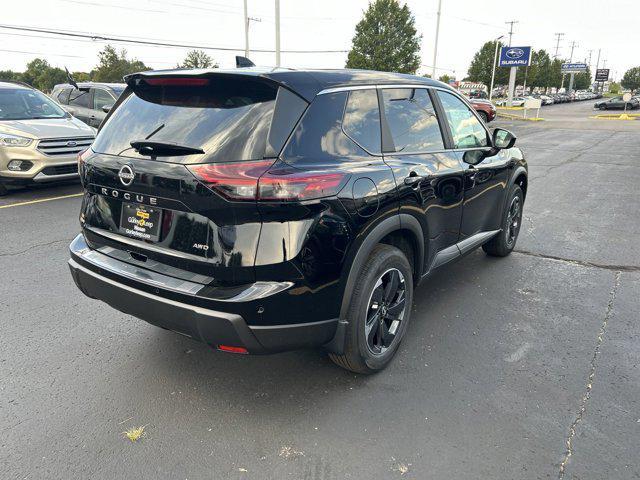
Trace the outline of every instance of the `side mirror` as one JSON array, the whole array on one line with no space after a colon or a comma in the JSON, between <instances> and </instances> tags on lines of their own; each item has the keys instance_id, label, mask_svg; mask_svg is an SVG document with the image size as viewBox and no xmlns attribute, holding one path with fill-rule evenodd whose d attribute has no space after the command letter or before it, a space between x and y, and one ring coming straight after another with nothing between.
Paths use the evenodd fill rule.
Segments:
<instances>
[{"instance_id":1,"label":"side mirror","mask_svg":"<svg viewBox=\"0 0 640 480\"><path fill-rule=\"evenodd\" d=\"M509 131L501 128L495 128L493 132L493 146L498 149L508 149L514 146L516 139L515 135Z\"/></svg>"},{"instance_id":2,"label":"side mirror","mask_svg":"<svg viewBox=\"0 0 640 480\"><path fill-rule=\"evenodd\" d=\"M113 104L108 104L110 105L105 105L102 107L102 111L105 113L109 113L109 111L113 108Z\"/></svg>"}]
</instances>

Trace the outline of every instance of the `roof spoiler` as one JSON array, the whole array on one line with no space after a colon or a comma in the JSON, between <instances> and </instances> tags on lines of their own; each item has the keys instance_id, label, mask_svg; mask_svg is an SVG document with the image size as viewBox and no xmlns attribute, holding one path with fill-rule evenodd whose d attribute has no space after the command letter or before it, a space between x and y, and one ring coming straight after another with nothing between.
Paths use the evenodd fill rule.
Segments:
<instances>
[{"instance_id":1,"label":"roof spoiler","mask_svg":"<svg viewBox=\"0 0 640 480\"><path fill-rule=\"evenodd\" d=\"M236 68L253 67L255 67L255 64L249 59L245 57L241 56L235 56Z\"/></svg>"}]
</instances>

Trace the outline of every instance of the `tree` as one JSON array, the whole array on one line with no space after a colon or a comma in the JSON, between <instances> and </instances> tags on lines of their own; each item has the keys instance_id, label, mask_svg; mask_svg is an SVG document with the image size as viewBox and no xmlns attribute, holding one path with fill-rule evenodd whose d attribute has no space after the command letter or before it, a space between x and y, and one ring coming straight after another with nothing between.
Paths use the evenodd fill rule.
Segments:
<instances>
[{"instance_id":1,"label":"tree","mask_svg":"<svg viewBox=\"0 0 640 480\"><path fill-rule=\"evenodd\" d=\"M437 79L440 81L447 84L451 81L452 77L447 74L443 74Z\"/></svg>"},{"instance_id":2,"label":"tree","mask_svg":"<svg viewBox=\"0 0 640 480\"><path fill-rule=\"evenodd\" d=\"M616 95L620 93L620 84L612 81L609 86L609 92Z\"/></svg>"},{"instance_id":3,"label":"tree","mask_svg":"<svg viewBox=\"0 0 640 480\"><path fill-rule=\"evenodd\" d=\"M490 86L491 82L496 44L495 40L487 42L475 53L469 68L467 77L470 81L482 83L488 87ZM508 83L509 73L509 69L496 66L494 85L504 85ZM500 50L502 44L498 42L498 50Z\"/></svg>"},{"instance_id":4,"label":"tree","mask_svg":"<svg viewBox=\"0 0 640 480\"><path fill-rule=\"evenodd\" d=\"M22 79L22 75L20 72L16 72L11 70L0 70L0 80L10 80L21 81Z\"/></svg>"},{"instance_id":5,"label":"tree","mask_svg":"<svg viewBox=\"0 0 640 480\"><path fill-rule=\"evenodd\" d=\"M25 72L22 75L22 81L23 81L36 88L45 92L51 91L56 84L66 83L67 79L66 72L60 68L51 66L45 59L37 58L27 64Z\"/></svg>"},{"instance_id":6,"label":"tree","mask_svg":"<svg viewBox=\"0 0 640 480\"><path fill-rule=\"evenodd\" d=\"M573 86L575 90L582 90L587 89L592 85L591 79L591 75L590 70L587 66L586 72L576 73L574 76L574 84Z\"/></svg>"},{"instance_id":7,"label":"tree","mask_svg":"<svg viewBox=\"0 0 640 480\"><path fill-rule=\"evenodd\" d=\"M191 69L212 68L218 68L218 64L214 62L214 60L202 50L192 50L187 53L185 58L182 63L177 65L177 68Z\"/></svg>"},{"instance_id":8,"label":"tree","mask_svg":"<svg viewBox=\"0 0 640 480\"><path fill-rule=\"evenodd\" d=\"M125 75L151 69L142 62L136 59L128 60L126 54L128 53L124 49L118 52L111 45L107 45L99 54L99 60L98 64L91 74L93 81L100 82L122 82Z\"/></svg>"},{"instance_id":9,"label":"tree","mask_svg":"<svg viewBox=\"0 0 640 480\"><path fill-rule=\"evenodd\" d=\"M626 71L622 78L621 83L622 87L629 89L635 92L640 89L640 67L635 67Z\"/></svg>"},{"instance_id":10,"label":"tree","mask_svg":"<svg viewBox=\"0 0 640 480\"><path fill-rule=\"evenodd\" d=\"M555 58L551 63L550 86L558 89L562 87L563 76L561 70L561 66L563 62L561 59Z\"/></svg>"},{"instance_id":11,"label":"tree","mask_svg":"<svg viewBox=\"0 0 640 480\"><path fill-rule=\"evenodd\" d=\"M384 71L391 71L403 73L414 73L420 65L420 58L419 54L421 37L415 27L415 19L406 5L400 6L397 0L375 0L370 4L361 21L357 24L355 34L352 41L352 47L348 55L346 67Z\"/></svg>"}]
</instances>

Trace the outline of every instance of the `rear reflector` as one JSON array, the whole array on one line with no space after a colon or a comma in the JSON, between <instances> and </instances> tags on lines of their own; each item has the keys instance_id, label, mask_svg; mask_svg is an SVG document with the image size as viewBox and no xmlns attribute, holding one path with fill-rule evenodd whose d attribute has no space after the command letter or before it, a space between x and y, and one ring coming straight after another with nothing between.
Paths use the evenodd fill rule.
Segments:
<instances>
[{"instance_id":1,"label":"rear reflector","mask_svg":"<svg viewBox=\"0 0 640 480\"><path fill-rule=\"evenodd\" d=\"M160 77L158 78L151 77L143 79L148 84L154 86L204 86L209 84L209 79L204 78L192 77Z\"/></svg>"},{"instance_id":2,"label":"rear reflector","mask_svg":"<svg viewBox=\"0 0 640 480\"><path fill-rule=\"evenodd\" d=\"M285 164L280 163L276 165L271 159L267 161L257 161L214 164L202 164L192 165L187 167L202 183L226 197L233 200L284 201L300 201L327 197L337 194L343 185L347 174L335 170L327 171L307 171L295 169Z\"/></svg>"},{"instance_id":3,"label":"rear reflector","mask_svg":"<svg viewBox=\"0 0 640 480\"><path fill-rule=\"evenodd\" d=\"M230 353L244 354L248 354L249 353L246 348L242 347L223 345L218 345L218 350Z\"/></svg>"}]
</instances>

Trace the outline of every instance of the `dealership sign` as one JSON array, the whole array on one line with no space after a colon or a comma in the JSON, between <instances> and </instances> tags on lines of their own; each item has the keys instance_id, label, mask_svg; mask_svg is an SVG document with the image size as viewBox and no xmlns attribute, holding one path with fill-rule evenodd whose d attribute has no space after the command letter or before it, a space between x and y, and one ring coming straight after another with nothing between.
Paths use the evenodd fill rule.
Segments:
<instances>
[{"instance_id":1,"label":"dealership sign","mask_svg":"<svg viewBox=\"0 0 640 480\"><path fill-rule=\"evenodd\" d=\"M609 75L610 69L597 69L596 72L595 77L595 81L600 82L605 82L609 80Z\"/></svg>"},{"instance_id":2,"label":"dealership sign","mask_svg":"<svg viewBox=\"0 0 640 480\"><path fill-rule=\"evenodd\" d=\"M587 70L587 64L585 63L563 63L561 66L561 72L564 73L577 73L586 72Z\"/></svg>"},{"instance_id":3,"label":"dealership sign","mask_svg":"<svg viewBox=\"0 0 640 480\"><path fill-rule=\"evenodd\" d=\"M531 47L501 47L500 53L499 66L504 67L508 67L529 66L531 62Z\"/></svg>"}]
</instances>

